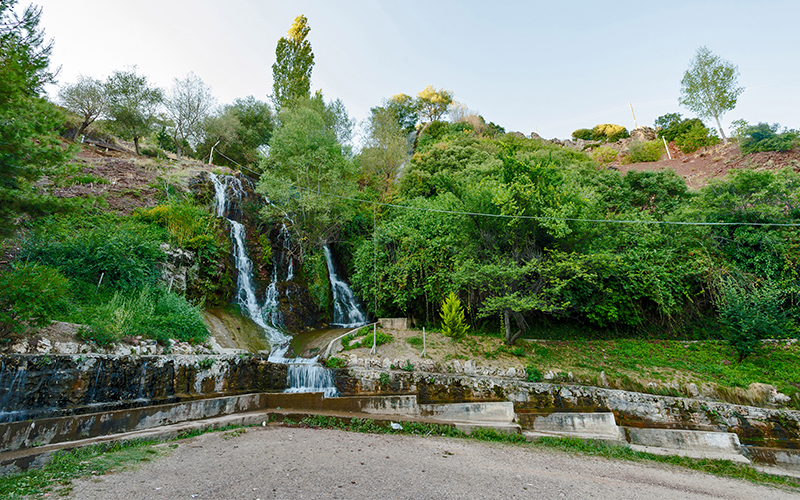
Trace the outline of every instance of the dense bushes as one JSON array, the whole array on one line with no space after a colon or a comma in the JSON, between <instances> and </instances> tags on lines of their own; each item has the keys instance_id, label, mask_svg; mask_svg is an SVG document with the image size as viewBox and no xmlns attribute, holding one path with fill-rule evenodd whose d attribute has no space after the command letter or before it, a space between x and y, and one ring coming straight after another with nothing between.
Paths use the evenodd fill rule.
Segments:
<instances>
[{"instance_id":1,"label":"dense bushes","mask_svg":"<svg viewBox=\"0 0 800 500\"><path fill-rule=\"evenodd\" d=\"M650 162L658 161L665 152L663 145L658 141L634 141L629 146L628 153L622 158L622 163L627 164L631 163Z\"/></svg>"},{"instance_id":2,"label":"dense bushes","mask_svg":"<svg viewBox=\"0 0 800 500\"><path fill-rule=\"evenodd\" d=\"M28 261L15 263L9 270L0 272L0 342L8 338L11 333L24 331L25 326L43 326L49 323L50 319L56 312L66 310L69 295L68 286L68 280L56 269Z\"/></svg>"},{"instance_id":3,"label":"dense bushes","mask_svg":"<svg viewBox=\"0 0 800 500\"><path fill-rule=\"evenodd\" d=\"M658 137L662 137L669 142L675 141L679 148L685 153L692 153L702 147L713 145L719 143L719 139L714 131L707 128L700 119L696 118L688 119L682 119L680 114L676 113L670 113L657 118L655 122Z\"/></svg>"},{"instance_id":4,"label":"dense bushes","mask_svg":"<svg viewBox=\"0 0 800 500\"><path fill-rule=\"evenodd\" d=\"M103 284L119 290L130 290L154 283L159 274L158 266L165 258L164 253L159 250L159 244L164 235L151 226L109 216L82 220L69 217L51 218L26 242L22 253L22 257L60 269L68 278L90 285L97 285L102 275Z\"/></svg>"},{"instance_id":5,"label":"dense bushes","mask_svg":"<svg viewBox=\"0 0 800 500\"><path fill-rule=\"evenodd\" d=\"M572 134L573 140L583 139L584 140L593 140L605 142L615 142L623 138L631 137L626 128L620 125L612 124L600 124L591 129L581 129L575 130Z\"/></svg>"},{"instance_id":6,"label":"dense bushes","mask_svg":"<svg viewBox=\"0 0 800 500\"><path fill-rule=\"evenodd\" d=\"M166 256L158 246L169 237L164 229L145 222L146 215L136 219L105 216L56 217L43 220L22 247L22 255L32 263L18 269L26 270L22 275L11 273L7 277L12 283L8 287L15 303L24 304L25 297L35 294L42 297L36 300L41 310L23 313L29 322L35 315L40 326L51 317L84 325L83 338L105 344L140 335L164 343L170 338L192 342L203 342L208 334L198 306L190 304L184 297L155 286ZM172 236L188 243L198 240L192 231L183 231L185 225L168 221L183 221L165 216L164 221ZM55 309L55 295L72 298L74 303ZM150 214L153 221L164 222L155 215L171 214L170 210L154 209ZM190 208L178 206L177 213Z\"/></svg>"},{"instance_id":7,"label":"dense bushes","mask_svg":"<svg viewBox=\"0 0 800 500\"><path fill-rule=\"evenodd\" d=\"M779 133L780 125L776 123L771 126L763 122L756 125L745 128L740 139L741 152L745 154L762 151L786 151L791 149L797 144L800 133L795 130L785 130Z\"/></svg>"}]
</instances>

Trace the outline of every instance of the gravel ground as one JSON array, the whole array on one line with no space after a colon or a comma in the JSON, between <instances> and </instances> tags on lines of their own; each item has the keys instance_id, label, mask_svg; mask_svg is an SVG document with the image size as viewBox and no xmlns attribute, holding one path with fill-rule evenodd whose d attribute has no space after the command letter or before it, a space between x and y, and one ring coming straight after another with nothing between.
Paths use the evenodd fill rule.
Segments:
<instances>
[{"instance_id":1,"label":"gravel ground","mask_svg":"<svg viewBox=\"0 0 800 500\"><path fill-rule=\"evenodd\" d=\"M306 499L310 498L375 499L493 499L497 498L574 499L766 499L799 498L796 494L739 480L721 478L667 466L618 461L498 444L443 438L361 434L341 431L267 426L247 429L244 434L212 433L182 441L166 456L142 464L133 470L75 481L71 498L82 499Z\"/></svg>"}]
</instances>

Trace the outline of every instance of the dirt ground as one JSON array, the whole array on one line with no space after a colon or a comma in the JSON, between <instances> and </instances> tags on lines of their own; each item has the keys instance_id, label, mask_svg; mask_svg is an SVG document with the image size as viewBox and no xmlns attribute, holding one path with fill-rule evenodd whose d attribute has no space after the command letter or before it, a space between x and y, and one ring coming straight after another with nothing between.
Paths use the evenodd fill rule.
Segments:
<instances>
[{"instance_id":1,"label":"dirt ground","mask_svg":"<svg viewBox=\"0 0 800 500\"><path fill-rule=\"evenodd\" d=\"M800 150L796 149L791 151L781 152L760 152L745 156L741 155L738 144L733 143L723 144L701 149L694 153L688 155L681 152L672 142L669 150L673 159L668 158L666 154L658 162L637 163L625 165L615 162L610 165L623 174L631 170L640 171L655 171L666 168L674 170L679 176L686 180L687 186L692 190L699 189L708 184L711 179L723 177L732 169L739 169L757 166L777 169L789 166L800 172Z\"/></svg>"},{"instance_id":2,"label":"dirt ground","mask_svg":"<svg viewBox=\"0 0 800 500\"><path fill-rule=\"evenodd\" d=\"M80 500L99 499L288 499L344 498L349 499L559 499L732 499L797 499L797 493L734 479L726 479L668 466L618 461L508 445L436 437L360 434L345 431L267 426L247 429L245 433L213 433L182 441L165 456L141 464L134 470L77 480L69 497Z\"/></svg>"}]
</instances>

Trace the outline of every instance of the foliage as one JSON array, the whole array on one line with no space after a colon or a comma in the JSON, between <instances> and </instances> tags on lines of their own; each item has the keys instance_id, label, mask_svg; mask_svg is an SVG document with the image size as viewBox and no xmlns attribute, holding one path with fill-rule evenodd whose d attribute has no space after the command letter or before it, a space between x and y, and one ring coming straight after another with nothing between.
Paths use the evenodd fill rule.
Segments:
<instances>
[{"instance_id":1,"label":"foliage","mask_svg":"<svg viewBox=\"0 0 800 500\"><path fill-rule=\"evenodd\" d=\"M719 139L713 130L710 130L700 123L695 123L684 133L676 137L676 145L685 153L694 153L698 148L714 145L719 143Z\"/></svg>"},{"instance_id":2,"label":"foliage","mask_svg":"<svg viewBox=\"0 0 800 500\"><path fill-rule=\"evenodd\" d=\"M400 166L407 160L409 152L409 144L400 126L395 112L385 107L372 108L366 132L366 139L361 151L359 162L362 169L362 175L374 177L379 190L385 192L390 189Z\"/></svg>"},{"instance_id":3,"label":"foliage","mask_svg":"<svg viewBox=\"0 0 800 500\"><path fill-rule=\"evenodd\" d=\"M616 142L623 138L629 137L630 135L626 128L620 125L612 124L598 124L592 130L592 140L599 140L605 142Z\"/></svg>"},{"instance_id":4,"label":"foliage","mask_svg":"<svg viewBox=\"0 0 800 500\"><path fill-rule=\"evenodd\" d=\"M527 375L526 382L540 382L543 380L543 376L540 370L538 370L535 366L528 364L525 369Z\"/></svg>"},{"instance_id":5,"label":"foliage","mask_svg":"<svg viewBox=\"0 0 800 500\"><path fill-rule=\"evenodd\" d=\"M217 244L215 232L217 227L216 219L206 210L202 206L195 204L191 197L185 198L170 198L167 203L150 208L140 208L135 211L133 217L138 220L150 223L155 223L167 229L170 241L181 248L193 250L203 250L214 254L217 250Z\"/></svg>"},{"instance_id":6,"label":"foliage","mask_svg":"<svg viewBox=\"0 0 800 500\"><path fill-rule=\"evenodd\" d=\"M346 367L348 365L344 359L336 357L331 357L326 359L325 360L325 367L331 369L337 369Z\"/></svg>"},{"instance_id":7,"label":"foliage","mask_svg":"<svg viewBox=\"0 0 800 500\"><path fill-rule=\"evenodd\" d=\"M788 323L782 309L784 291L771 282L744 283L730 276L721 277L718 285L720 298L718 305L720 320L727 328L727 340L738 354L740 363L747 357L761 352L763 339L784 337L788 332L787 327Z\"/></svg>"},{"instance_id":8,"label":"foliage","mask_svg":"<svg viewBox=\"0 0 800 500\"><path fill-rule=\"evenodd\" d=\"M146 286L137 290L126 293L116 291L109 301L95 307L88 322L88 328L83 335L84 340L92 340L102 345L117 342L124 337L141 335L165 344L170 338L192 343L200 343L206 340L208 332L202 318L199 306L193 306L183 297L160 288Z\"/></svg>"},{"instance_id":9,"label":"foliage","mask_svg":"<svg viewBox=\"0 0 800 500\"><path fill-rule=\"evenodd\" d=\"M451 292L442 303L440 314L441 320L442 335L450 338L454 346L465 336L470 326L466 322L463 308L460 300L455 294Z\"/></svg>"},{"instance_id":10,"label":"foliage","mask_svg":"<svg viewBox=\"0 0 800 500\"><path fill-rule=\"evenodd\" d=\"M214 104L214 100L210 90L202 80L193 73L189 73L184 79L175 78L173 86L164 100L165 107L172 122L172 137L177 149L177 156L179 160L183 151L184 143L195 140L200 132L202 123Z\"/></svg>"},{"instance_id":11,"label":"foliage","mask_svg":"<svg viewBox=\"0 0 800 500\"><path fill-rule=\"evenodd\" d=\"M281 220L287 213L293 214L292 231L298 236L295 240L300 248L300 259L311 248L320 248L326 243L334 239L343 224L352 217L352 205L330 195L347 196L355 189L354 177L355 171L348 147L339 140L348 136L351 123L340 102L325 104L320 95L312 99L296 101L294 106L282 108L279 117L281 126L273 135L270 141L270 154L260 164L263 171L256 190L268 197L272 203L264 209L265 218Z\"/></svg>"},{"instance_id":12,"label":"foliage","mask_svg":"<svg viewBox=\"0 0 800 500\"><path fill-rule=\"evenodd\" d=\"M618 155L618 151L614 149L607 147L603 146L596 149L592 152L592 158L597 162L603 164L607 164L612 162L616 160Z\"/></svg>"},{"instance_id":13,"label":"foliage","mask_svg":"<svg viewBox=\"0 0 800 500\"><path fill-rule=\"evenodd\" d=\"M745 154L762 151L786 151L791 149L797 144L800 137L800 132L793 130L785 130L779 133L780 127L778 123L771 125L761 122L756 125L747 127L742 131L740 142L741 151Z\"/></svg>"},{"instance_id":14,"label":"foliage","mask_svg":"<svg viewBox=\"0 0 800 500\"><path fill-rule=\"evenodd\" d=\"M108 216L80 220L70 217L54 217L44 221L42 225L25 243L22 250L23 257L58 269L71 279L80 281L89 286L97 286L102 274L102 285L120 290L128 290L154 283L160 273L158 267L165 257L158 246L163 237L151 227L131 221L126 221Z\"/></svg>"},{"instance_id":15,"label":"foliage","mask_svg":"<svg viewBox=\"0 0 800 500\"><path fill-rule=\"evenodd\" d=\"M308 19L303 15L299 15L295 19L286 36L279 39L276 48L276 62L272 65L273 79L273 99L276 109L280 110L284 107L292 105L295 100L310 98L310 78L314 63L314 56L310 43L307 39L311 29L308 25Z\"/></svg>"},{"instance_id":16,"label":"foliage","mask_svg":"<svg viewBox=\"0 0 800 500\"><path fill-rule=\"evenodd\" d=\"M346 335L342 338L342 343L344 351L359 348L371 348L373 345L378 346L390 343L393 341L392 335L383 331L373 332L372 328L364 327L357 332ZM360 337L364 337L359 341L353 343L353 341Z\"/></svg>"},{"instance_id":17,"label":"foliage","mask_svg":"<svg viewBox=\"0 0 800 500\"><path fill-rule=\"evenodd\" d=\"M678 101L681 105L693 111L701 118L714 118L724 141L727 140L719 120L722 115L735 107L739 95L744 91L744 87L738 87L738 67L713 53L706 47L702 45L697 51L681 82L681 95Z\"/></svg>"},{"instance_id":18,"label":"foliage","mask_svg":"<svg viewBox=\"0 0 800 500\"><path fill-rule=\"evenodd\" d=\"M303 264L304 275L306 276L308 290L319 311L330 311L332 302L332 294L330 280L325 257L321 251L315 251L305 256Z\"/></svg>"},{"instance_id":19,"label":"foliage","mask_svg":"<svg viewBox=\"0 0 800 500\"><path fill-rule=\"evenodd\" d=\"M406 136L414 132L419 118L419 110L415 99L410 96L401 93L393 96L392 98L384 102L384 108L392 112L395 116L399 126Z\"/></svg>"},{"instance_id":20,"label":"foliage","mask_svg":"<svg viewBox=\"0 0 800 500\"><path fill-rule=\"evenodd\" d=\"M113 120L112 124L117 133L123 138L133 140L137 155L140 154L139 139L149 134L154 123L157 109L163 101L163 92L158 88L152 87L148 81L146 76L137 74L135 66L127 71L116 70L105 83L105 91L108 114Z\"/></svg>"},{"instance_id":21,"label":"foliage","mask_svg":"<svg viewBox=\"0 0 800 500\"><path fill-rule=\"evenodd\" d=\"M54 313L64 309L69 295L68 280L56 269L28 261L15 263L9 270L0 271L0 341L7 339L13 333L23 331L26 326L39 327L47 325Z\"/></svg>"},{"instance_id":22,"label":"foliage","mask_svg":"<svg viewBox=\"0 0 800 500\"><path fill-rule=\"evenodd\" d=\"M654 141L633 141L629 146L627 154L623 157L622 162L623 164L646 162L653 162L658 161L665 152L664 148L660 141Z\"/></svg>"},{"instance_id":23,"label":"foliage","mask_svg":"<svg viewBox=\"0 0 800 500\"><path fill-rule=\"evenodd\" d=\"M29 5L20 15L14 12L15 0L0 0L0 123L4 124L0 129L0 235L7 235L14 231L13 219L21 213L40 214L64 208L64 203L53 198L37 194L32 185L34 181L70 156L72 150L62 148L57 132L64 120L63 114L53 105L41 97L44 85L53 82L53 73L48 70L49 59L53 46L52 41L46 41L43 31L38 28L42 9Z\"/></svg>"},{"instance_id":24,"label":"foliage","mask_svg":"<svg viewBox=\"0 0 800 500\"><path fill-rule=\"evenodd\" d=\"M571 136L574 141L579 139L584 140L593 140L593 132L591 129L587 129L578 129L574 131Z\"/></svg>"},{"instance_id":25,"label":"foliage","mask_svg":"<svg viewBox=\"0 0 800 500\"><path fill-rule=\"evenodd\" d=\"M60 102L67 110L79 116L82 120L73 137L75 140L84 133L85 129L99 117L104 112L106 105L106 98L104 92L103 85L100 81L89 77L79 76L77 81L73 84L65 84L59 90L58 97Z\"/></svg>"},{"instance_id":26,"label":"foliage","mask_svg":"<svg viewBox=\"0 0 800 500\"><path fill-rule=\"evenodd\" d=\"M274 117L270 106L265 102L257 100L252 96L242 99L237 99L232 103L221 108L215 115L207 116L201 127L201 141L197 145L196 149L198 157L208 157L212 147L216 146L215 151L214 163L220 165L227 165L233 167L238 165L249 166L254 169L264 155L263 150L271 138L274 126Z\"/></svg>"},{"instance_id":27,"label":"foliage","mask_svg":"<svg viewBox=\"0 0 800 500\"><path fill-rule=\"evenodd\" d=\"M419 111L419 115L429 123L439 120L446 114L450 105L453 101L453 92L449 90L443 89L436 90L432 85L429 85L417 94L416 105Z\"/></svg>"},{"instance_id":28,"label":"foliage","mask_svg":"<svg viewBox=\"0 0 800 500\"><path fill-rule=\"evenodd\" d=\"M719 139L713 130L709 130L699 118L682 119L680 113L670 113L657 118L655 122L658 137L663 138L668 142L675 141L679 148L685 153L692 153L701 147L713 145L718 143Z\"/></svg>"}]
</instances>

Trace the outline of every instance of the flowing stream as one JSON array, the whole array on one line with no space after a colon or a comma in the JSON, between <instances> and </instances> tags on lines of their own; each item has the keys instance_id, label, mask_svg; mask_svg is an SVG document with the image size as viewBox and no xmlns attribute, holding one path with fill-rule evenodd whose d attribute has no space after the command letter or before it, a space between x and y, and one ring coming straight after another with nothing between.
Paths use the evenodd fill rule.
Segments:
<instances>
[{"instance_id":1,"label":"flowing stream","mask_svg":"<svg viewBox=\"0 0 800 500\"><path fill-rule=\"evenodd\" d=\"M235 217L239 216L238 204L245 193L241 180L232 176L219 176L209 173L215 188L215 198L218 217L226 217L231 227L232 252L238 273L237 286L237 300L243 312L249 316L264 332L272 348L268 361L287 365L287 392L323 392L326 397L336 396L337 392L331 372L320 365L317 358L287 358L286 353L289 348L290 337L280 330L283 320L280 310L280 295L277 286L279 269L277 256L273 256L273 268L272 279L267 289L263 305L259 304L253 279L253 266L246 249L246 234L244 224L227 216ZM283 239L283 253L289 256L289 264L287 268L287 282L293 278L293 261L288 251L290 234L283 224L279 238Z\"/></svg>"},{"instance_id":2,"label":"flowing stream","mask_svg":"<svg viewBox=\"0 0 800 500\"><path fill-rule=\"evenodd\" d=\"M323 248L327 263L332 291L334 306L334 317L333 326L344 328L353 328L365 325L368 323L366 315L357 299L347 283L341 280L336 273L330 249L326 244Z\"/></svg>"}]
</instances>

